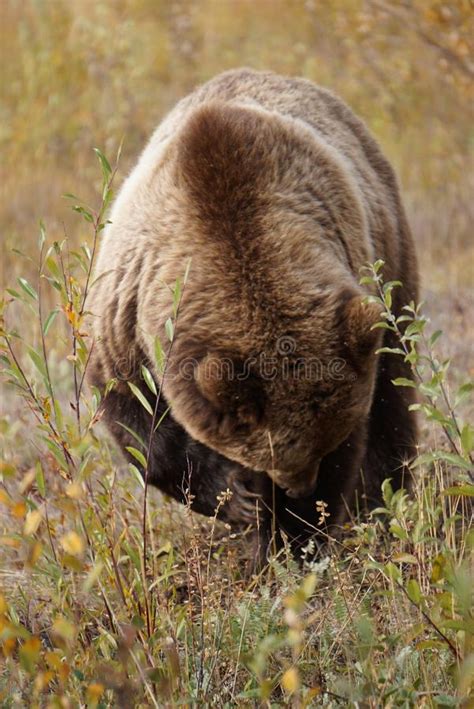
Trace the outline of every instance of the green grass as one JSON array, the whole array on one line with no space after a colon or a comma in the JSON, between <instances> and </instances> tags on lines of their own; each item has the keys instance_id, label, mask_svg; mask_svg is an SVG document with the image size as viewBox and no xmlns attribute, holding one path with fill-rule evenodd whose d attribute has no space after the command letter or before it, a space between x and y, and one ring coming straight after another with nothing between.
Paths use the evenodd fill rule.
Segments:
<instances>
[{"instance_id":1,"label":"green grass","mask_svg":"<svg viewBox=\"0 0 474 709\"><path fill-rule=\"evenodd\" d=\"M42 225L37 249L28 253L36 280L19 277L6 294L2 362L9 412L1 420L5 455L0 474L0 641L3 657L0 669L0 699L4 707L320 706L337 707L470 707L474 669L474 636L472 558L472 457L474 430L462 417L473 384L458 384L451 393L448 361L437 359L438 338L418 307L405 310L408 326L401 338L401 355L411 360L420 394L420 409L426 441L413 468L413 490L393 492L388 481L384 485L384 504L368 519L352 521L341 540L330 537L316 558L309 547L299 565L285 548L260 575L247 579L243 567L250 550L246 534L236 535L215 519L204 519L144 488L132 465L128 472L100 422L100 393L85 385L89 347L87 300L97 240L105 222L114 172L98 150L103 179L99 208L72 205L90 234L76 251L66 240L50 243ZM373 282L384 310L383 327L399 328L390 310L392 285L382 283L383 263L378 261L363 277ZM318 504L319 528L325 529L324 505Z\"/></svg>"}]
</instances>

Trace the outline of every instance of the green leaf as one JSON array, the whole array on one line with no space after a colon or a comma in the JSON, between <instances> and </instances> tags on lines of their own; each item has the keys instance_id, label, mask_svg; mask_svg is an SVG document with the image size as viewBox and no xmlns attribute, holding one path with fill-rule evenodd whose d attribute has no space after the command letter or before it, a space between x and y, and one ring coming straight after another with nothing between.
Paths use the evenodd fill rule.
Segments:
<instances>
[{"instance_id":1,"label":"green leaf","mask_svg":"<svg viewBox=\"0 0 474 709\"><path fill-rule=\"evenodd\" d=\"M63 470L66 470L68 466L64 455L63 450L56 442L52 440L48 437L41 437L47 447L49 448L59 465Z\"/></svg>"},{"instance_id":2,"label":"green leaf","mask_svg":"<svg viewBox=\"0 0 474 709\"><path fill-rule=\"evenodd\" d=\"M158 429L161 424L161 423L169 412L170 411L170 407L167 407L163 413L160 417L155 426L154 431L155 433L157 429Z\"/></svg>"},{"instance_id":3,"label":"green leaf","mask_svg":"<svg viewBox=\"0 0 474 709\"><path fill-rule=\"evenodd\" d=\"M34 264L34 260L29 256L24 253L20 250L16 248L12 248L11 251L17 255L23 258L24 258Z\"/></svg>"},{"instance_id":4,"label":"green leaf","mask_svg":"<svg viewBox=\"0 0 474 709\"><path fill-rule=\"evenodd\" d=\"M399 539L403 540L407 540L408 536L405 530L399 525L395 523L391 523L393 524L390 524L390 531L393 535Z\"/></svg>"},{"instance_id":5,"label":"green leaf","mask_svg":"<svg viewBox=\"0 0 474 709\"><path fill-rule=\"evenodd\" d=\"M311 573L304 579L301 588L303 594L306 600L310 599L314 592L316 588L317 582L317 576L315 573Z\"/></svg>"},{"instance_id":6,"label":"green leaf","mask_svg":"<svg viewBox=\"0 0 474 709\"><path fill-rule=\"evenodd\" d=\"M463 428L461 434L461 441L463 452L468 456L474 448L474 428L468 423L466 423Z\"/></svg>"},{"instance_id":7,"label":"green leaf","mask_svg":"<svg viewBox=\"0 0 474 709\"><path fill-rule=\"evenodd\" d=\"M388 322L380 321L371 326L370 330L381 329L393 330L393 326L392 326L387 323Z\"/></svg>"},{"instance_id":8,"label":"green leaf","mask_svg":"<svg viewBox=\"0 0 474 709\"><path fill-rule=\"evenodd\" d=\"M150 404L144 395L137 386L130 382L127 383L132 392L135 396L140 402L147 412L153 417L153 410Z\"/></svg>"},{"instance_id":9,"label":"green leaf","mask_svg":"<svg viewBox=\"0 0 474 709\"><path fill-rule=\"evenodd\" d=\"M407 594L411 601L417 605L419 605L421 600L422 600L422 596L420 588L418 583L416 579L412 578L408 580L406 587Z\"/></svg>"},{"instance_id":10,"label":"green leaf","mask_svg":"<svg viewBox=\"0 0 474 709\"><path fill-rule=\"evenodd\" d=\"M415 646L417 650L426 650L424 649L435 650L444 649L446 646L445 642L440 640L434 639L424 640L417 642ZM443 702L442 704L437 703L435 706L442 707L456 706L456 703L452 703L451 699L450 697L448 703ZM440 694L436 698L438 701L440 698ZM456 702L456 700L453 701Z\"/></svg>"},{"instance_id":11,"label":"green leaf","mask_svg":"<svg viewBox=\"0 0 474 709\"><path fill-rule=\"evenodd\" d=\"M441 330L438 330L434 332L429 339L429 343L432 347L443 333Z\"/></svg>"},{"instance_id":12,"label":"green leaf","mask_svg":"<svg viewBox=\"0 0 474 709\"><path fill-rule=\"evenodd\" d=\"M163 373L165 365L165 354L160 340L158 336L155 337L154 346L155 361L158 371L161 373Z\"/></svg>"},{"instance_id":13,"label":"green leaf","mask_svg":"<svg viewBox=\"0 0 474 709\"><path fill-rule=\"evenodd\" d=\"M444 426L450 428L452 427L452 423L445 415L442 411L433 406L429 406L425 405L423 409L428 420L432 420L436 421Z\"/></svg>"},{"instance_id":14,"label":"green leaf","mask_svg":"<svg viewBox=\"0 0 474 709\"><path fill-rule=\"evenodd\" d=\"M138 461L143 468L145 470L147 466L146 458L142 452L132 446L125 446L126 450Z\"/></svg>"},{"instance_id":15,"label":"green leaf","mask_svg":"<svg viewBox=\"0 0 474 709\"><path fill-rule=\"evenodd\" d=\"M474 497L474 484L461 484L463 485L458 485L450 487L445 489L441 494L447 496L453 496Z\"/></svg>"},{"instance_id":16,"label":"green leaf","mask_svg":"<svg viewBox=\"0 0 474 709\"><path fill-rule=\"evenodd\" d=\"M379 348L376 352L376 354L381 354L385 353L402 355L405 356L405 352L401 349L399 348L381 347L383 348Z\"/></svg>"},{"instance_id":17,"label":"green leaf","mask_svg":"<svg viewBox=\"0 0 474 709\"><path fill-rule=\"evenodd\" d=\"M439 461L444 461L466 470L471 470L472 465L457 454L446 451L434 451L432 452L423 454L417 457L412 464L412 467L417 467Z\"/></svg>"},{"instance_id":18,"label":"green leaf","mask_svg":"<svg viewBox=\"0 0 474 709\"><path fill-rule=\"evenodd\" d=\"M394 289L392 288L398 287L402 287L402 282L398 280L392 280L394 281L389 281L385 283L383 287L383 291L384 293L390 290L390 291Z\"/></svg>"},{"instance_id":19,"label":"green leaf","mask_svg":"<svg viewBox=\"0 0 474 709\"><path fill-rule=\"evenodd\" d=\"M140 485L144 490L145 487L145 483L142 475L136 466L131 463L128 465L130 471Z\"/></svg>"},{"instance_id":20,"label":"green leaf","mask_svg":"<svg viewBox=\"0 0 474 709\"><path fill-rule=\"evenodd\" d=\"M425 465L429 465L439 459L438 455L434 453L426 453L417 457L412 463L412 467L419 467Z\"/></svg>"},{"instance_id":21,"label":"green leaf","mask_svg":"<svg viewBox=\"0 0 474 709\"><path fill-rule=\"evenodd\" d=\"M79 205L75 205L71 208L76 212L78 213L89 223L93 223L94 220L91 212L85 208Z\"/></svg>"},{"instance_id":22,"label":"green leaf","mask_svg":"<svg viewBox=\"0 0 474 709\"><path fill-rule=\"evenodd\" d=\"M146 452L147 448L142 438L134 431L126 425L119 421L115 421L119 425L129 433Z\"/></svg>"},{"instance_id":23,"label":"green leaf","mask_svg":"<svg viewBox=\"0 0 474 709\"><path fill-rule=\"evenodd\" d=\"M156 396L157 396L157 391L155 382L150 372L146 366L142 364L141 369L142 375L145 382L152 393Z\"/></svg>"},{"instance_id":24,"label":"green leaf","mask_svg":"<svg viewBox=\"0 0 474 709\"><path fill-rule=\"evenodd\" d=\"M399 386L416 388L416 384L411 380L407 378L400 377L391 381L394 386Z\"/></svg>"},{"instance_id":25,"label":"green leaf","mask_svg":"<svg viewBox=\"0 0 474 709\"><path fill-rule=\"evenodd\" d=\"M35 466L36 472L36 482L38 490L41 496L45 498L45 482L43 470L40 462L38 461Z\"/></svg>"},{"instance_id":26,"label":"green leaf","mask_svg":"<svg viewBox=\"0 0 474 709\"><path fill-rule=\"evenodd\" d=\"M165 323L165 331L168 338L171 343L173 341L174 333L174 329L173 322L171 318L170 319L169 317Z\"/></svg>"},{"instance_id":27,"label":"green leaf","mask_svg":"<svg viewBox=\"0 0 474 709\"><path fill-rule=\"evenodd\" d=\"M30 357L33 362L38 370L45 379L47 375L45 363L43 358L41 354L40 354L30 346L27 346L27 350Z\"/></svg>"},{"instance_id":28,"label":"green leaf","mask_svg":"<svg viewBox=\"0 0 474 709\"><path fill-rule=\"evenodd\" d=\"M363 299L363 303L367 304L372 303L383 305L383 302L379 296L373 295L365 295Z\"/></svg>"},{"instance_id":29,"label":"green leaf","mask_svg":"<svg viewBox=\"0 0 474 709\"><path fill-rule=\"evenodd\" d=\"M401 552L402 553L397 553L393 555L393 560L398 562L401 563L417 565L419 563L417 558L412 554Z\"/></svg>"},{"instance_id":30,"label":"green leaf","mask_svg":"<svg viewBox=\"0 0 474 709\"><path fill-rule=\"evenodd\" d=\"M413 337L413 335L421 333L423 331L427 321L423 319L421 319L413 322L407 326L404 332L404 336L408 339Z\"/></svg>"},{"instance_id":31,"label":"green leaf","mask_svg":"<svg viewBox=\"0 0 474 709\"><path fill-rule=\"evenodd\" d=\"M454 403L454 407L456 407L464 401L474 389L474 382L469 382L464 384L458 389Z\"/></svg>"},{"instance_id":32,"label":"green leaf","mask_svg":"<svg viewBox=\"0 0 474 709\"><path fill-rule=\"evenodd\" d=\"M464 459L459 455L449 452L444 452L442 455L442 459L451 464L455 466L468 471L472 470L472 464Z\"/></svg>"},{"instance_id":33,"label":"green leaf","mask_svg":"<svg viewBox=\"0 0 474 709\"><path fill-rule=\"evenodd\" d=\"M383 501L388 508L393 497L393 489L391 484L391 480L392 479L388 478L383 481L381 488L382 491Z\"/></svg>"},{"instance_id":34,"label":"green leaf","mask_svg":"<svg viewBox=\"0 0 474 709\"><path fill-rule=\"evenodd\" d=\"M375 273L378 273L382 268L385 264L385 263L382 259L378 259L373 265L373 269Z\"/></svg>"},{"instance_id":35,"label":"green leaf","mask_svg":"<svg viewBox=\"0 0 474 709\"><path fill-rule=\"evenodd\" d=\"M435 400L439 397L440 393L438 385L432 386L426 383L424 383L419 385L419 390L423 395Z\"/></svg>"},{"instance_id":36,"label":"green leaf","mask_svg":"<svg viewBox=\"0 0 474 709\"><path fill-rule=\"evenodd\" d=\"M52 255L48 255L55 249L50 248L45 259L45 264L48 269L55 278L59 281L61 280L62 276L60 269L55 259Z\"/></svg>"},{"instance_id":37,"label":"green leaf","mask_svg":"<svg viewBox=\"0 0 474 709\"><path fill-rule=\"evenodd\" d=\"M58 310L54 310L50 312L43 325L43 334L46 336L51 326L59 311Z\"/></svg>"},{"instance_id":38,"label":"green leaf","mask_svg":"<svg viewBox=\"0 0 474 709\"><path fill-rule=\"evenodd\" d=\"M184 275L183 280L183 285L186 285L191 267L192 259L190 258L187 263L186 266Z\"/></svg>"},{"instance_id":39,"label":"green leaf","mask_svg":"<svg viewBox=\"0 0 474 709\"><path fill-rule=\"evenodd\" d=\"M39 225L40 234L39 235L39 247L40 251L43 248L46 238L45 226L42 220L40 220Z\"/></svg>"},{"instance_id":40,"label":"green leaf","mask_svg":"<svg viewBox=\"0 0 474 709\"><path fill-rule=\"evenodd\" d=\"M176 281L175 286L173 292L173 313L174 317L176 317L180 302L181 298L182 289L181 288L181 282L179 278Z\"/></svg>"},{"instance_id":41,"label":"green leaf","mask_svg":"<svg viewBox=\"0 0 474 709\"><path fill-rule=\"evenodd\" d=\"M97 156L99 160L102 170L105 183L108 181L112 171L110 164L105 156L99 148L93 148L93 149Z\"/></svg>"},{"instance_id":42,"label":"green leaf","mask_svg":"<svg viewBox=\"0 0 474 709\"><path fill-rule=\"evenodd\" d=\"M35 300L39 300L36 292L34 288L29 284L27 280L21 277L20 276L17 280L20 286L23 290L26 293L32 298Z\"/></svg>"},{"instance_id":43,"label":"green leaf","mask_svg":"<svg viewBox=\"0 0 474 709\"><path fill-rule=\"evenodd\" d=\"M385 566L384 569L387 576L392 580L398 582L400 582L401 578L401 573L398 567L392 562L388 562Z\"/></svg>"}]
</instances>

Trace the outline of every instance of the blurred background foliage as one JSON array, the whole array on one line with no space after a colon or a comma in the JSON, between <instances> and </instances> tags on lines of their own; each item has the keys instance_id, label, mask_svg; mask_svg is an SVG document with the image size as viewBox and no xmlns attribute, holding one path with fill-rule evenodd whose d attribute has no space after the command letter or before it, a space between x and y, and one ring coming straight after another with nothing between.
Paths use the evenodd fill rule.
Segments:
<instances>
[{"instance_id":1,"label":"blurred background foliage","mask_svg":"<svg viewBox=\"0 0 474 709\"><path fill-rule=\"evenodd\" d=\"M472 129L474 6L469 0L438 2L431 0L75 0L1 0L2 85L1 134L3 200L0 215L5 246L4 273L10 283L18 267L25 268L11 252L12 247L29 253L37 238L39 218L45 221L50 239L61 239L66 231L74 244L83 228L61 195L70 191L95 204L98 186L94 146L99 146L112 160L122 137L125 141L118 178L124 178L154 127L175 102L197 84L226 69L242 65L310 78L340 94L368 123L398 171L417 243L425 286L434 291L451 291L472 283L474 254L470 226L474 212L472 159L474 143Z\"/></svg>"}]
</instances>

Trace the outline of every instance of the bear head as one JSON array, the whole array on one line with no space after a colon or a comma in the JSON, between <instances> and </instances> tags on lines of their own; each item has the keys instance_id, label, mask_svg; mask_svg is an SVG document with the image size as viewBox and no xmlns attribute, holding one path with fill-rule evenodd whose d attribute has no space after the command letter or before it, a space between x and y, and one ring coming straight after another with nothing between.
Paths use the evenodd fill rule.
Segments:
<instances>
[{"instance_id":1,"label":"bear head","mask_svg":"<svg viewBox=\"0 0 474 709\"><path fill-rule=\"evenodd\" d=\"M376 372L376 351L381 331L372 327L380 318L380 307L365 302L350 263L354 250L346 242L357 244L365 239L363 213L342 166L334 162L333 155L302 129L249 106L217 104L197 108L176 139L166 226L169 235L160 252L160 281L172 283L189 257L192 261L177 320L175 335L162 385L175 419L197 440L250 469L267 472L277 484L296 497L310 494L316 482L320 461L343 442L359 426L364 426L370 409ZM154 291L146 307L148 314L160 311Z\"/></svg>"}]
</instances>

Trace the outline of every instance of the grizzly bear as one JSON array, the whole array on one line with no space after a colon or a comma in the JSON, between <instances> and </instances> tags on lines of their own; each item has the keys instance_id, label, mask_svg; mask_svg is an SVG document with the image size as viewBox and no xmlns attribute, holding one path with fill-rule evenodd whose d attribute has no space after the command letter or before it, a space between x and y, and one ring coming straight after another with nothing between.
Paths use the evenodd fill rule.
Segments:
<instances>
[{"instance_id":1,"label":"grizzly bear","mask_svg":"<svg viewBox=\"0 0 474 709\"><path fill-rule=\"evenodd\" d=\"M380 307L364 300L369 290L359 285L361 266L382 258L384 280L400 280L403 286L394 290L393 311L398 316L404 304L417 299L417 266L413 244L393 170L361 120L334 94L303 79L244 69L221 73L182 100L161 123L117 196L100 249L90 307L94 317L90 380L102 390L113 377L117 382L102 402L105 420L123 450L137 444L134 432L150 445L147 480L177 500L190 499L194 510L213 516L219 494L228 488L232 494L219 515L236 526L258 521L260 543L268 537L270 526L286 534L296 547L318 532L316 502L325 501L333 528L341 527L355 511L378 503L382 481L389 476L394 487L402 486L416 442L416 421L408 407L414 400L413 388L397 388L390 382L397 377L410 377L410 367L401 358L376 349L396 345L391 331L373 327L380 318ZM166 344L175 283L190 265L164 373L155 360L156 337ZM155 409L159 426L151 433L152 417L129 389L131 381ZM145 364L155 380L159 401L141 377L141 364Z\"/></svg>"}]
</instances>

